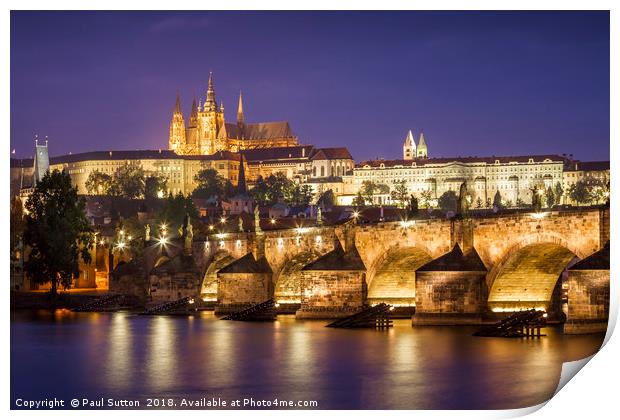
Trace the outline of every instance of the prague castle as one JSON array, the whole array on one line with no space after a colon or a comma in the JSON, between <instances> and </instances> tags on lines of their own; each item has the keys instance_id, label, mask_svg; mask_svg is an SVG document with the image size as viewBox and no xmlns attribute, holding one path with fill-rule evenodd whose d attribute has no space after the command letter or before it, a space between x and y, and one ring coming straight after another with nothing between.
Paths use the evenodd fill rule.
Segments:
<instances>
[{"instance_id":1,"label":"prague castle","mask_svg":"<svg viewBox=\"0 0 620 420\"><path fill-rule=\"evenodd\" d=\"M280 147L294 146L298 144L298 140L287 122L245 123L242 96L240 92L239 98L236 123L226 122L224 115L224 107L222 103L218 104L216 100L213 77L210 72L205 102L196 104L195 98L192 104L192 109L187 125L183 115L179 96L177 95L176 104L170 124L169 137L169 149L180 155L210 155L222 151L237 152L250 149Z\"/></svg>"},{"instance_id":2,"label":"prague castle","mask_svg":"<svg viewBox=\"0 0 620 420\"><path fill-rule=\"evenodd\" d=\"M280 173L300 184L309 185L316 194L332 189L339 204L350 205L367 182L382 186L373 198L373 203L379 205L393 205L392 192L396 186L404 183L409 193L434 201L447 191L459 191L460 186L465 182L474 201L487 208L497 191L508 204L529 203L532 188L562 188L565 192L574 183L585 178L597 178L605 182L609 181L609 162L581 162L564 155L495 156L487 157L431 157L424 133L420 132L418 138L409 130L402 145L402 159L364 161L356 165L349 151L342 147L319 148L301 144L287 122L246 123L242 97L240 93L235 123L226 121L223 104L216 101L213 77L210 73L205 100L194 101L187 123L181 109L181 101L178 94L169 127L168 150L144 150L96 151L48 158L47 139L44 146L37 143L35 149L36 157L29 159L11 159L11 193L15 194L34 185L47 168L67 171L80 194L88 194L86 182L91 172L96 171L111 175L119 168L128 163L141 165L146 175L158 175L167 179L167 192L191 194L197 185L195 177L203 169L213 169L235 186L239 182L240 168L244 164L245 179L251 186L258 178Z\"/></svg>"}]
</instances>

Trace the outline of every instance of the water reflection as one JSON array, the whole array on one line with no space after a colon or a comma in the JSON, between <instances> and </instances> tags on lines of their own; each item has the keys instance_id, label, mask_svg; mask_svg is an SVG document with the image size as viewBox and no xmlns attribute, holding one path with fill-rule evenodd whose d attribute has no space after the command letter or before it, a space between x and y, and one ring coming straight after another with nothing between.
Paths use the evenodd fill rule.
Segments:
<instances>
[{"instance_id":1,"label":"water reflection","mask_svg":"<svg viewBox=\"0 0 620 420\"><path fill-rule=\"evenodd\" d=\"M107 357L102 361L109 368L104 371L107 381L111 387L118 389L119 392L129 392L130 390L132 372L133 368L132 345L133 340L131 323L128 319L128 314L120 313L112 317L108 334Z\"/></svg>"},{"instance_id":2,"label":"water reflection","mask_svg":"<svg viewBox=\"0 0 620 420\"><path fill-rule=\"evenodd\" d=\"M183 347L183 338L178 343L175 335L177 322L174 318L165 316L154 316L149 324L148 341L148 354L145 364L148 383L152 386L154 391L164 391L174 386L176 381L176 369L180 354L177 354L177 347Z\"/></svg>"},{"instance_id":3,"label":"water reflection","mask_svg":"<svg viewBox=\"0 0 620 420\"><path fill-rule=\"evenodd\" d=\"M193 398L214 397L233 399L250 397L318 400L320 408L516 408L540 403L551 396L558 382L562 362L587 357L599 348L604 335L564 336L555 328L546 328L547 337L536 339L511 339L472 337L473 328L411 327L410 320L396 320L392 330L384 332L368 330L338 330L327 328L319 321L296 321L290 316L279 317L275 323L220 322L212 313L200 313L193 317L137 316L124 313L88 314L24 311L11 313L11 393L22 397L61 396L99 397L104 396L142 397L155 395Z\"/></svg>"}]
</instances>

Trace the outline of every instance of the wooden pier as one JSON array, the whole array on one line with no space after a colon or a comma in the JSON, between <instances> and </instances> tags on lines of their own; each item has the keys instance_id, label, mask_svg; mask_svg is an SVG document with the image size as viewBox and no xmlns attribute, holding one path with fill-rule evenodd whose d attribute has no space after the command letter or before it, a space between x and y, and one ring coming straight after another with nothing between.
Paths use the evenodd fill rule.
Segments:
<instances>
[{"instance_id":1,"label":"wooden pier","mask_svg":"<svg viewBox=\"0 0 620 420\"><path fill-rule=\"evenodd\" d=\"M355 314L337 320L325 326L332 328L374 328L379 330L390 329L393 325L390 315L393 307L385 303L381 303L365 309Z\"/></svg>"},{"instance_id":2,"label":"wooden pier","mask_svg":"<svg viewBox=\"0 0 620 420\"><path fill-rule=\"evenodd\" d=\"M505 337L512 338L516 337L537 338L544 336L546 334L541 334L541 328L546 325L546 311L531 309L530 310L514 312L506 318L490 326L485 327L473 334L474 336L491 337Z\"/></svg>"}]
</instances>

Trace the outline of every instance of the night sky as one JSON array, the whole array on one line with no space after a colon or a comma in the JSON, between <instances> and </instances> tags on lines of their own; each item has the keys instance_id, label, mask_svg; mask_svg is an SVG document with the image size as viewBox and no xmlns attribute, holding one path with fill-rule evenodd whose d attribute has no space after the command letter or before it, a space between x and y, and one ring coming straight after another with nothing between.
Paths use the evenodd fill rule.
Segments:
<instances>
[{"instance_id":1,"label":"night sky","mask_svg":"<svg viewBox=\"0 0 620 420\"><path fill-rule=\"evenodd\" d=\"M19 158L33 155L33 134L50 137L50 155L97 150L167 148L168 127L178 89L187 121L193 96L204 99L209 71L213 71L217 100L224 103L227 121L235 121L238 91L243 90L246 122L288 120L302 143L323 146L347 146L357 161L376 157L400 158L407 129L424 132L431 157L566 153L583 160L609 160L609 14L605 12L109 12L11 12L11 147Z\"/></svg>"}]
</instances>

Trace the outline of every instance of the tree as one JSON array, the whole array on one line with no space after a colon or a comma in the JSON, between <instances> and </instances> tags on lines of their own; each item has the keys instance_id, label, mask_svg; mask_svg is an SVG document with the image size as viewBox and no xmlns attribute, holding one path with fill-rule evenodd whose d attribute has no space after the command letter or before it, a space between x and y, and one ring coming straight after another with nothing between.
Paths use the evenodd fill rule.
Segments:
<instances>
[{"instance_id":1,"label":"tree","mask_svg":"<svg viewBox=\"0 0 620 420\"><path fill-rule=\"evenodd\" d=\"M24 219L22 200L16 196L11 199L10 206L10 248L11 262L17 262L16 251L20 250L22 243L25 225L25 217Z\"/></svg>"},{"instance_id":2,"label":"tree","mask_svg":"<svg viewBox=\"0 0 620 420\"><path fill-rule=\"evenodd\" d=\"M232 193L233 188L231 182L222 176L214 169L203 169L196 174L194 178L195 182L198 184L196 188L192 193L192 196L196 198L204 198L206 199L214 197L220 199L226 198L230 194Z\"/></svg>"},{"instance_id":3,"label":"tree","mask_svg":"<svg viewBox=\"0 0 620 420\"><path fill-rule=\"evenodd\" d=\"M392 202L393 201L399 204L397 206L402 208L406 206L409 199L409 194L407 186L405 180L401 180L396 183L394 188L390 193Z\"/></svg>"},{"instance_id":4,"label":"tree","mask_svg":"<svg viewBox=\"0 0 620 420\"><path fill-rule=\"evenodd\" d=\"M495 193L493 200L493 207L495 207L499 209L503 207L501 194L499 190Z\"/></svg>"},{"instance_id":5,"label":"tree","mask_svg":"<svg viewBox=\"0 0 620 420\"><path fill-rule=\"evenodd\" d=\"M482 201L481 197L478 197L476 201L476 207L477 209L481 209L483 206L483 199Z\"/></svg>"},{"instance_id":6,"label":"tree","mask_svg":"<svg viewBox=\"0 0 620 420\"><path fill-rule=\"evenodd\" d=\"M554 189L555 203L555 204L559 205L562 204L562 198L564 194L564 191L562 186L560 182L557 182Z\"/></svg>"},{"instance_id":7,"label":"tree","mask_svg":"<svg viewBox=\"0 0 620 420\"><path fill-rule=\"evenodd\" d=\"M294 206L307 206L313 200L314 194L311 185L305 185L301 186L297 184L291 183L285 187L283 192L284 196L284 202L289 205Z\"/></svg>"},{"instance_id":8,"label":"tree","mask_svg":"<svg viewBox=\"0 0 620 420\"><path fill-rule=\"evenodd\" d=\"M549 186L546 191L545 196L545 200L548 208L552 208L556 203L555 198L555 194L551 186Z\"/></svg>"},{"instance_id":9,"label":"tree","mask_svg":"<svg viewBox=\"0 0 620 420\"><path fill-rule=\"evenodd\" d=\"M89 194L100 195L109 195L113 180L112 177L108 174L95 170L91 171L85 183L86 190Z\"/></svg>"},{"instance_id":10,"label":"tree","mask_svg":"<svg viewBox=\"0 0 620 420\"><path fill-rule=\"evenodd\" d=\"M249 193L252 198L262 206L269 206L274 204L280 200L284 200L290 203L301 201L305 201L307 197L311 192L307 189L297 188L295 183L287 178L283 173L278 172L269 176L265 179L259 176L255 185Z\"/></svg>"},{"instance_id":11,"label":"tree","mask_svg":"<svg viewBox=\"0 0 620 420\"><path fill-rule=\"evenodd\" d=\"M165 223L168 227L168 232L177 232L178 229L182 224L187 213L190 217L191 224L195 225L198 218L198 212L190 196L185 196L180 192L174 196L170 193L164 201L164 205L157 214L158 225ZM153 230L151 234L153 235Z\"/></svg>"},{"instance_id":12,"label":"tree","mask_svg":"<svg viewBox=\"0 0 620 420\"><path fill-rule=\"evenodd\" d=\"M456 193L452 190L448 190L441 195L438 200L438 204L439 208L445 212L452 211L456 212L457 208L457 202L458 198Z\"/></svg>"},{"instance_id":13,"label":"tree","mask_svg":"<svg viewBox=\"0 0 620 420\"><path fill-rule=\"evenodd\" d=\"M115 170L112 185L110 191L113 195L121 195L131 199L143 197L145 189L145 176L144 171L140 165L136 163L126 163Z\"/></svg>"},{"instance_id":14,"label":"tree","mask_svg":"<svg viewBox=\"0 0 620 420\"><path fill-rule=\"evenodd\" d=\"M352 204L353 206L358 207L364 207L365 205L365 200L360 191L359 190L355 198L353 199Z\"/></svg>"},{"instance_id":15,"label":"tree","mask_svg":"<svg viewBox=\"0 0 620 420\"><path fill-rule=\"evenodd\" d=\"M418 200L415 195L411 194L408 201L407 206L407 216L410 217L415 217L418 213Z\"/></svg>"},{"instance_id":16,"label":"tree","mask_svg":"<svg viewBox=\"0 0 620 420\"><path fill-rule=\"evenodd\" d=\"M367 181L363 181L361 186L360 191L366 203L373 205L373 198L375 194L388 194L390 191L388 186L384 184L379 184L369 180L365 180Z\"/></svg>"},{"instance_id":17,"label":"tree","mask_svg":"<svg viewBox=\"0 0 620 420\"><path fill-rule=\"evenodd\" d=\"M421 192L421 199L424 206L428 208L432 208L432 191L430 190L426 190Z\"/></svg>"},{"instance_id":18,"label":"tree","mask_svg":"<svg viewBox=\"0 0 620 420\"><path fill-rule=\"evenodd\" d=\"M605 199L608 192L607 185L599 179L595 178L585 178L571 185L568 193L571 200L579 204L590 204L594 202L598 203Z\"/></svg>"},{"instance_id":19,"label":"tree","mask_svg":"<svg viewBox=\"0 0 620 420\"><path fill-rule=\"evenodd\" d=\"M157 175L151 175L146 178L144 184L144 194L145 198L151 198L162 197L167 189L167 178L163 176Z\"/></svg>"},{"instance_id":20,"label":"tree","mask_svg":"<svg viewBox=\"0 0 620 420\"><path fill-rule=\"evenodd\" d=\"M324 208L328 208L333 207L336 203L336 198L333 192L333 190L329 189L328 189L320 195L317 201L317 205L322 207Z\"/></svg>"},{"instance_id":21,"label":"tree","mask_svg":"<svg viewBox=\"0 0 620 420\"><path fill-rule=\"evenodd\" d=\"M526 206L525 202L520 198L517 198L516 202L515 204L517 208L522 208Z\"/></svg>"},{"instance_id":22,"label":"tree","mask_svg":"<svg viewBox=\"0 0 620 420\"><path fill-rule=\"evenodd\" d=\"M65 172L54 171L46 173L42 180L37 184L26 204L28 214L26 218L26 228L24 234L24 243L32 249L25 264L25 270L33 281L38 284L51 283L51 297L55 298L59 284L66 288L70 287L72 278L79 275L79 261L80 257L85 263L90 263L91 259L89 250L92 246L94 235L85 214L85 199L77 195L77 187L71 187L71 177Z\"/></svg>"},{"instance_id":23,"label":"tree","mask_svg":"<svg viewBox=\"0 0 620 420\"><path fill-rule=\"evenodd\" d=\"M504 203L505 207L509 208L513 207L513 203L512 200L506 200L505 205Z\"/></svg>"}]
</instances>

